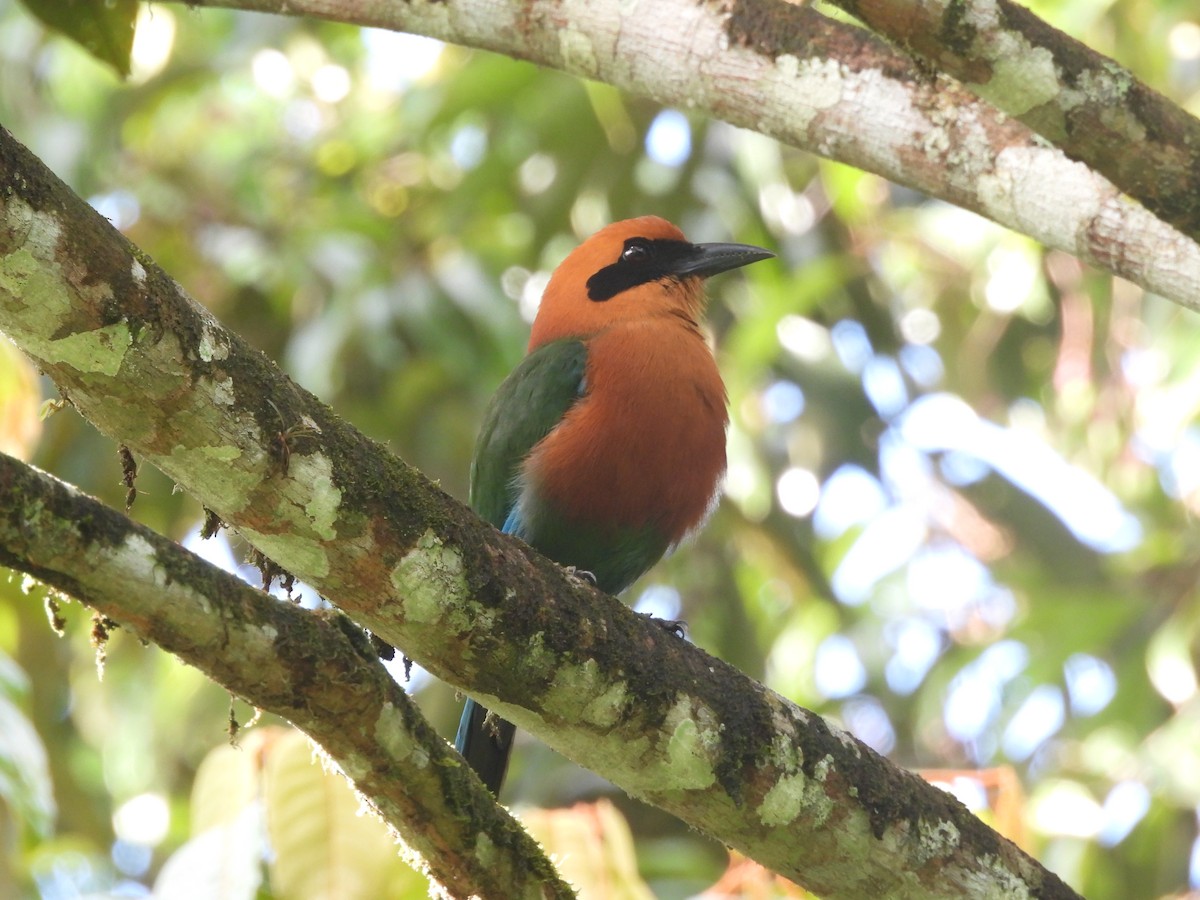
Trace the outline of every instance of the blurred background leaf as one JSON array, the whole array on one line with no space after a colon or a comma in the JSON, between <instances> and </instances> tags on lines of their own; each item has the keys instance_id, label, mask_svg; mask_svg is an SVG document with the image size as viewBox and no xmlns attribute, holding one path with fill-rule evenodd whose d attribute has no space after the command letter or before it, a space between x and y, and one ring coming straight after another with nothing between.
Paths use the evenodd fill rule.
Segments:
<instances>
[{"instance_id":1,"label":"blurred background leaf","mask_svg":"<svg viewBox=\"0 0 1200 900\"><path fill-rule=\"evenodd\" d=\"M130 58L134 35L134 25L139 5L137 0L105 0L101 3L94 0L20 0L26 9L52 29L74 40L95 57L109 64L122 76L128 76L130 69Z\"/></svg>"},{"instance_id":2,"label":"blurred background leaf","mask_svg":"<svg viewBox=\"0 0 1200 900\"><path fill-rule=\"evenodd\" d=\"M0 342L0 451L22 460L29 460L41 434L41 391L36 370L28 359L10 342Z\"/></svg>"},{"instance_id":3,"label":"blurred background leaf","mask_svg":"<svg viewBox=\"0 0 1200 900\"><path fill-rule=\"evenodd\" d=\"M10 657L0 652L0 798L4 803L1 814L7 809L15 815L15 821L24 823L37 838L44 838L52 833L57 812L47 761L47 753L39 735L19 703L28 693L28 678ZM3 830L12 832L14 821L11 816L3 816L8 820Z\"/></svg>"},{"instance_id":4,"label":"blurred background leaf","mask_svg":"<svg viewBox=\"0 0 1200 900\"><path fill-rule=\"evenodd\" d=\"M730 466L720 506L707 527L626 594L638 608L687 621L695 642L848 729L904 766L957 772L946 784L992 821L1022 820L1032 850L1092 900L1158 897L1199 888L1200 730L1200 544L1193 523L1200 506L1200 350L1195 315L941 202L714 121L520 62L415 37L325 23L160 5L139 7L127 79L11 4L0 8L0 121L211 310L354 424L463 498L475 433L487 398L520 357L549 271L585 235L611 220L651 212L677 221L694 240L739 240L774 248L780 258L712 281L709 320L731 401ZM45 776L27 754L0 795L0 896L147 895L183 847L211 828L248 828L239 816L262 787L250 730L224 751L229 696L167 656L115 632L99 682L87 612L66 604L67 637L50 632L38 587L22 593L20 579L0 582L0 650L23 675L10 701L45 749ZM521 736L504 800L527 809L610 802L630 830L639 880L658 898L693 897L719 881L730 864L725 850ZM1044 0L1034 10L1193 110L1200 100L1200 27L1193 4ZM118 449L66 408L37 425L32 409L58 395L20 359L0 355L2 437L47 470L123 508ZM134 516L230 569L246 571L237 537L199 541L200 507L158 472L143 466ZM451 735L461 699L417 669L407 687L444 734ZM284 896L308 876L245 863L235 871L260 875L259 896ZM278 838L320 854L336 846L331 822ZM973 769L1011 771L1023 790L998 791ZM612 864L627 874L629 843L619 840ZM281 787L303 770L279 763ZM425 894L400 880L393 897Z\"/></svg>"},{"instance_id":5,"label":"blurred background leaf","mask_svg":"<svg viewBox=\"0 0 1200 900\"><path fill-rule=\"evenodd\" d=\"M562 809L525 809L521 815L523 824L545 849L550 858L555 860L564 879L583 897L619 897L631 900L652 900L654 896L638 874L637 859L630 829L621 814L611 802L602 799L592 803L581 803Z\"/></svg>"}]
</instances>

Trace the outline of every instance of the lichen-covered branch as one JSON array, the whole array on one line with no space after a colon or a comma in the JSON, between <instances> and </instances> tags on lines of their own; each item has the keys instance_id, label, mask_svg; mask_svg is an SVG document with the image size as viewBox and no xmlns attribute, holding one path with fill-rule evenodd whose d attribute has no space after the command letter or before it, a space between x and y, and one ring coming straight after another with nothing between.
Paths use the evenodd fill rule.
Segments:
<instances>
[{"instance_id":1,"label":"lichen-covered branch","mask_svg":"<svg viewBox=\"0 0 1200 900\"><path fill-rule=\"evenodd\" d=\"M484 787L424 718L379 662L362 632L340 613L311 614L254 589L112 509L41 472L0 453L0 564L28 573L98 611L139 637L171 652L254 705L287 718L318 742L352 780L360 793L397 832L414 855L408 857L450 897L493 896L532 898L574 898L534 840L493 801Z\"/></svg>"},{"instance_id":2,"label":"lichen-covered branch","mask_svg":"<svg viewBox=\"0 0 1200 900\"><path fill-rule=\"evenodd\" d=\"M638 796L827 898L984 896L1066 898L1076 896L1057 878L979 821L953 798L878 756L865 745L636 614L495 530L337 417L219 323L0 128L0 328L37 361L81 413L161 469L282 566L313 585L354 618L431 670L563 753ZM305 424L305 439L284 450L279 418Z\"/></svg>"},{"instance_id":3,"label":"lichen-covered branch","mask_svg":"<svg viewBox=\"0 0 1200 900\"><path fill-rule=\"evenodd\" d=\"M950 74L996 107L1027 125L1074 159L1084 163L1160 217L1194 239L1200 239L1200 121L1108 58L1048 25L1027 9L1007 0L829 0L931 67Z\"/></svg>"},{"instance_id":4,"label":"lichen-covered branch","mask_svg":"<svg viewBox=\"0 0 1200 900\"><path fill-rule=\"evenodd\" d=\"M215 6L318 18L407 31L501 53L607 83L682 108L698 110L804 149L878 174L973 211L1192 308L1200 308L1200 245L1128 198L1103 177L1051 147L1031 131L945 76L936 78L872 34L786 0L734 0L724 3L671 0L637 4L588 0L531 0L527 2L451 0L380 3L370 0L198 0L190 6ZM1128 154L1133 166L1143 160L1139 154Z\"/></svg>"}]
</instances>

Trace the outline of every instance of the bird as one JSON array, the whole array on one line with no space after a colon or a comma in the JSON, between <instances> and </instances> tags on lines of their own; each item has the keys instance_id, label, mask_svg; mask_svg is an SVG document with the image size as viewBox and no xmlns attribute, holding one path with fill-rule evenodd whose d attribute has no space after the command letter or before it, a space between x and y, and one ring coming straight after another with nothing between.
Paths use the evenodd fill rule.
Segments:
<instances>
[{"instance_id":1,"label":"bird","mask_svg":"<svg viewBox=\"0 0 1200 900\"><path fill-rule=\"evenodd\" d=\"M551 274L533 323L525 358L500 385L484 413L471 465L469 503L480 517L617 596L706 520L715 506L726 464L727 394L703 327L705 278L775 256L764 248L738 243L690 243L679 228L658 216L644 216L608 224L577 246ZM468 697L454 743L494 796L499 797L516 728Z\"/></svg>"}]
</instances>

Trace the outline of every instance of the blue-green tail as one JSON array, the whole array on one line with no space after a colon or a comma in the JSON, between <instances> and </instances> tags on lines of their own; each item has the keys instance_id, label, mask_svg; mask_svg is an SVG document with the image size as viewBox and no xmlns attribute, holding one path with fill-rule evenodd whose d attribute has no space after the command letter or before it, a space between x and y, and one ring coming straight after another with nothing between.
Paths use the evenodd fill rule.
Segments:
<instances>
[{"instance_id":1,"label":"blue-green tail","mask_svg":"<svg viewBox=\"0 0 1200 900\"><path fill-rule=\"evenodd\" d=\"M515 726L495 715L490 716L487 709L468 697L463 711L455 739L455 747L494 795L498 796L506 772L515 734Z\"/></svg>"}]
</instances>

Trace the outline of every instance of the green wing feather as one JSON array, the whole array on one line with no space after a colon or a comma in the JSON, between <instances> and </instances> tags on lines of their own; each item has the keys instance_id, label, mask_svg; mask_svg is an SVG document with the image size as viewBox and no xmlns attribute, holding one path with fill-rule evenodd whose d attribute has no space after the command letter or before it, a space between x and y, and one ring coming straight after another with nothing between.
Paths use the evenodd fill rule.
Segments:
<instances>
[{"instance_id":1,"label":"green wing feather","mask_svg":"<svg viewBox=\"0 0 1200 900\"><path fill-rule=\"evenodd\" d=\"M516 502L520 487L517 482L522 462L533 447L559 423L569 408L582 397L587 359L587 346L580 340L559 340L541 346L528 355L500 386L486 410L476 446L471 470L470 503L479 515L497 527L502 527Z\"/></svg>"},{"instance_id":2,"label":"green wing feather","mask_svg":"<svg viewBox=\"0 0 1200 900\"><path fill-rule=\"evenodd\" d=\"M560 422L569 408L583 396L588 348L579 340L563 340L546 344L533 351L501 384L485 412L471 467L470 503L482 518L503 529L521 491L519 480L521 466L531 449ZM493 793L498 795L511 751L514 726L495 717L489 721L489 711L470 698L464 709L454 744Z\"/></svg>"},{"instance_id":3,"label":"green wing feather","mask_svg":"<svg viewBox=\"0 0 1200 900\"><path fill-rule=\"evenodd\" d=\"M577 340L563 340L543 345L528 356L500 386L485 413L472 464L470 504L482 517L497 527L514 532L551 559L592 573L601 589L617 595L667 552L669 541L653 527L614 528L605 524L567 519L535 497L526 499L520 523L509 521L524 486L520 482L521 465L533 447L560 423L566 413L584 394L587 353L585 344Z\"/></svg>"}]
</instances>

